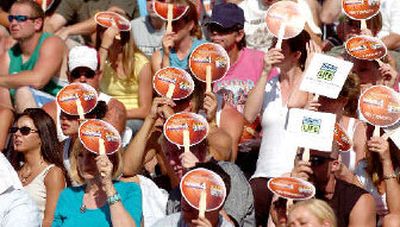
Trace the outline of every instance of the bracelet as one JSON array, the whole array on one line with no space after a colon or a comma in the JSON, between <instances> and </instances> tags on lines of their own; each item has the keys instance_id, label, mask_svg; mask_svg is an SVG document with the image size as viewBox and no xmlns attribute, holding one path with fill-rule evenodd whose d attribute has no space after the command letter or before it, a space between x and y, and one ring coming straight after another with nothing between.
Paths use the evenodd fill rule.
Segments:
<instances>
[{"instance_id":1,"label":"bracelet","mask_svg":"<svg viewBox=\"0 0 400 227\"><path fill-rule=\"evenodd\" d=\"M384 175L383 177L383 181L384 180L396 179L397 178L397 174L395 173L393 173L389 175Z\"/></svg>"},{"instance_id":2,"label":"bracelet","mask_svg":"<svg viewBox=\"0 0 400 227\"><path fill-rule=\"evenodd\" d=\"M116 203L121 201L121 197L119 193L118 192L113 195L107 198L107 202L110 206Z\"/></svg>"},{"instance_id":3,"label":"bracelet","mask_svg":"<svg viewBox=\"0 0 400 227\"><path fill-rule=\"evenodd\" d=\"M110 48L106 48L100 45L100 48L108 51L109 49Z\"/></svg>"}]
</instances>

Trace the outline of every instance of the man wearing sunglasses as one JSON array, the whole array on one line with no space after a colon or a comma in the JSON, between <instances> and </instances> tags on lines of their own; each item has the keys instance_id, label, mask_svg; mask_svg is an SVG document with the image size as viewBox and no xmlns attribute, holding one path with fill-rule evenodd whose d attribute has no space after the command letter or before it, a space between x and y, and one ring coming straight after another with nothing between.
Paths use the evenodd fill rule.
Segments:
<instances>
[{"instance_id":1,"label":"man wearing sunglasses","mask_svg":"<svg viewBox=\"0 0 400 227\"><path fill-rule=\"evenodd\" d=\"M68 56L68 69L67 74L69 83L86 83L88 84L97 90L99 90L99 84L101 79L102 73L99 69L98 54L96 49L85 46L78 46L71 49ZM103 93L99 92L99 101L105 101L107 104L107 109L104 120L112 124L120 133L124 131L126 122L126 110L123 104L117 100ZM55 101L47 103L43 108L53 119L56 122L60 140L64 140L65 138L61 131L59 116L60 118L60 112Z\"/></svg>"},{"instance_id":2,"label":"man wearing sunglasses","mask_svg":"<svg viewBox=\"0 0 400 227\"><path fill-rule=\"evenodd\" d=\"M355 185L341 180L337 178L338 173L341 169L341 164L339 160L339 152L335 150L331 152L324 152L311 149L309 162L301 161L302 152L299 153L296 159L294 168L291 174L292 177L298 177L304 179L313 183L316 188L316 198L326 201L332 208L336 214L339 227L346 226L352 227L357 226L369 227L376 226L376 211L374 198L365 190Z\"/></svg>"},{"instance_id":3,"label":"man wearing sunglasses","mask_svg":"<svg viewBox=\"0 0 400 227\"><path fill-rule=\"evenodd\" d=\"M25 108L34 107L40 107L46 103L54 99L61 86L54 81L58 80L54 76L58 75L63 60L64 52L64 44L62 40L47 33L42 32L44 17L44 13L40 6L35 2L30 0L17 0L11 7L8 17L10 35L18 42L5 53L0 56L0 96L1 103L7 106L12 106L12 101L7 91L9 88L17 111L22 112Z\"/></svg>"}]
</instances>

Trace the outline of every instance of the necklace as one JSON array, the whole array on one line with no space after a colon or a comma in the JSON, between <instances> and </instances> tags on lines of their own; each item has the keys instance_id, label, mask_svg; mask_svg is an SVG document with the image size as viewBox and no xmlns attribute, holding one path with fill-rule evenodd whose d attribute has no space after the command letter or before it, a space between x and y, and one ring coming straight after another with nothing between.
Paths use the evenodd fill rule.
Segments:
<instances>
[{"instance_id":1,"label":"necklace","mask_svg":"<svg viewBox=\"0 0 400 227\"><path fill-rule=\"evenodd\" d=\"M85 213L87 209L86 205L82 202L82 204L80 208L80 212L83 213Z\"/></svg>"},{"instance_id":2,"label":"necklace","mask_svg":"<svg viewBox=\"0 0 400 227\"><path fill-rule=\"evenodd\" d=\"M33 174L33 171L31 167L25 164L24 164L20 171L19 172L19 176L21 180L22 183L25 184L28 182L28 178ZM44 163L43 158L39 164L40 168Z\"/></svg>"}]
</instances>

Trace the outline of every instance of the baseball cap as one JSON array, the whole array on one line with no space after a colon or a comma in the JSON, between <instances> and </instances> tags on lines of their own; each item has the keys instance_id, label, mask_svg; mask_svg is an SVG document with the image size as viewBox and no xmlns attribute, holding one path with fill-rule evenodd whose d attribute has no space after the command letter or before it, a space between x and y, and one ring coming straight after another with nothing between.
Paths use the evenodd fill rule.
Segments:
<instances>
[{"instance_id":1,"label":"baseball cap","mask_svg":"<svg viewBox=\"0 0 400 227\"><path fill-rule=\"evenodd\" d=\"M70 51L68 57L68 67L70 72L79 67L86 67L94 71L96 71L98 66L98 58L97 51L93 48L86 46L76 46L78 47L73 47Z\"/></svg>"},{"instance_id":2,"label":"baseball cap","mask_svg":"<svg viewBox=\"0 0 400 227\"><path fill-rule=\"evenodd\" d=\"M243 10L237 5L233 3L222 3L215 6L214 6L210 20L205 23L205 25L214 24L212 23L217 24L223 27L224 28L231 28L238 25L242 27L244 26L245 19Z\"/></svg>"}]
</instances>

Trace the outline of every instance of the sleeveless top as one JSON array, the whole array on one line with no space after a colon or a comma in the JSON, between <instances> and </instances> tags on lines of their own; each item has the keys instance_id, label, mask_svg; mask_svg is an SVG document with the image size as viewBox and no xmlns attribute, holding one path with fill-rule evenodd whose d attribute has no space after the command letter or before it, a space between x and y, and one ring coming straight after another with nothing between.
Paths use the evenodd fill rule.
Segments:
<instances>
[{"instance_id":1,"label":"sleeveless top","mask_svg":"<svg viewBox=\"0 0 400 227\"><path fill-rule=\"evenodd\" d=\"M135 68L133 74L128 76L128 78L124 79L118 78L117 72L112 68L110 63L105 64L103 76L100 82L100 90L105 93L115 98L125 105L125 109L130 109L139 108L139 75L145 64L146 64L150 61L143 54L139 53L134 53L134 59Z\"/></svg>"},{"instance_id":2,"label":"sleeveless top","mask_svg":"<svg viewBox=\"0 0 400 227\"><path fill-rule=\"evenodd\" d=\"M18 43L8 50L8 54L10 59L9 69L8 73L12 75L21 72L21 71L32 70L37 62L39 58L39 53L43 43L48 37L53 36L49 33L43 33L39 39L39 41L32 54L30 58L25 62L23 62L21 49ZM50 80L41 90L46 93L53 95L51 96L56 96L59 90L63 87L59 85L54 81ZM11 95L14 95L15 91L14 89L11 89Z\"/></svg>"},{"instance_id":3,"label":"sleeveless top","mask_svg":"<svg viewBox=\"0 0 400 227\"><path fill-rule=\"evenodd\" d=\"M56 165L52 164L48 166L40 173L34 178L32 182L25 186L24 187L24 188L35 202L38 208L39 208L41 220L43 220L47 194L46 192L46 188L44 184L44 180L47 174L51 168L55 166Z\"/></svg>"},{"instance_id":4,"label":"sleeveless top","mask_svg":"<svg viewBox=\"0 0 400 227\"><path fill-rule=\"evenodd\" d=\"M335 213L337 220L338 227L347 227L349 224L349 220L350 214L353 208L359 199L362 195L368 193L368 192L361 188L354 185L340 180L336 180L335 192L331 200L326 202L331 206Z\"/></svg>"},{"instance_id":5,"label":"sleeveless top","mask_svg":"<svg viewBox=\"0 0 400 227\"><path fill-rule=\"evenodd\" d=\"M198 46L206 42L205 40L201 40L194 38L189 52L182 60L179 59L177 54L174 48L171 49L169 56L170 66L173 67L181 68L182 69L187 70L189 69L188 65L188 61L191 54L194 49Z\"/></svg>"}]
</instances>

